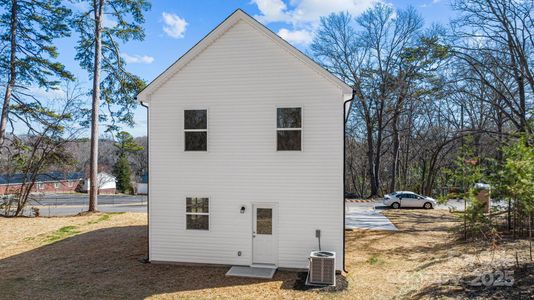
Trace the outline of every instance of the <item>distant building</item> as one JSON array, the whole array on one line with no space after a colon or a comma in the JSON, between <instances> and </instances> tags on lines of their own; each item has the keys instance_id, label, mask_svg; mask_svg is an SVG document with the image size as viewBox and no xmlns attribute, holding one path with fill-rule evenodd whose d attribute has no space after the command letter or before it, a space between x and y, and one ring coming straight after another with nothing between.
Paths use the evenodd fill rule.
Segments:
<instances>
[{"instance_id":1,"label":"distant building","mask_svg":"<svg viewBox=\"0 0 534 300\"><path fill-rule=\"evenodd\" d=\"M84 175L82 172L68 173L54 172L37 175L34 186L32 188L32 192L37 193L64 193L75 192L83 179ZM19 191L23 183L31 181L31 174L13 174L11 175L0 175L0 195L13 194Z\"/></svg>"},{"instance_id":2,"label":"distant building","mask_svg":"<svg viewBox=\"0 0 534 300\"><path fill-rule=\"evenodd\" d=\"M102 172L97 174L97 178L99 190L99 194L115 194L116 192L116 177L104 172ZM90 188L90 180L91 179L87 178L83 181L83 184L81 190L83 192L89 192Z\"/></svg>"},{"instance_id":3,"label":"distant building","mask_svg":"<svg viewBox=\"0 0 534 300\"><path fill-rule=\"evenodd\" d=\"M136 184L136 194L141 195L146 195L148 192L148 174L143 174L145 175L140 176Z\"/></svg>"}]
</instances>

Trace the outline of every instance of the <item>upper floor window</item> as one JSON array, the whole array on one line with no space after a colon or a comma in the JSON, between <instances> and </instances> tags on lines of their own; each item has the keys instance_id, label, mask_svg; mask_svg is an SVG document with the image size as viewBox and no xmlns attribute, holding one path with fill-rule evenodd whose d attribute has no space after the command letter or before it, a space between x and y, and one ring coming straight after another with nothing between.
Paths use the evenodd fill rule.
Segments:
<instances>
[{"instance_id":1,"label":"upper floor window","mask_svg":"<svg viewBox=\"0 0 534 300\"><path fill-rule=\"evenodd\" d=\"M184 110L184 124L185 146L185 151L207 151L207 110Z\"/></svg>"},{"instance_id":2,"label":"upper floor window","mask_svg":"<svg viewBox=\"0 0 534 300\"><path fill-rule=\"evenodd\" d=\"M302 109L299 107L294 107L290 108L277 108L277 151L300 151L302 147L301 146L302 124Z\"/></svg>"}]
</instances>

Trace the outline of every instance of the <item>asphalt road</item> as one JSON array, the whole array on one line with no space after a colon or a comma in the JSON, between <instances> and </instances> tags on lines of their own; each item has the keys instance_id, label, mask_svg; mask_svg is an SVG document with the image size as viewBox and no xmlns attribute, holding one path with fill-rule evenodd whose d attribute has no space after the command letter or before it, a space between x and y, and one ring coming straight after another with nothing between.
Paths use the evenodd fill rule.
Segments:
<instances>
[{"instance_id":1,"label":"asphalt road","mask_svg":"<svg viewBox=\"0 0 534 300\"><path fill-rule=\"evenodd\" d=\"M44 194L42 195L34 195L35 201L40 205L52 205L56 206L69 205L88 205L88 194ZM146 203L147 195L98 195L98 204L110 204L112 205L121 204Z\"/></svg>"},{"instance_id":2,"label":"asphalt road","mask_svg":"<svg viewBox=\"0 0 534 300\"><path fill-rule=\"evenodd\" d=\"M88 208L88 194L45 194L43 195L35 195L34 198L35 199L30 207L38 208L41 216L59 216L74 215L87 210ZM104 212L147 212L147 195L99 195L97 210ZM28 214L31 210L27 209Z\"/></svg>"},{"instance_id":3,"label":"asphalt road","mask_svg":"<svg viewBox=\"0 0 534 300\"><path fill-rule=\"evenodd\" d=\"M44 194L35 196L35 200L30 207L34 207L38 208L42 216L57 216L74 215L87 210L88 206L88 194ZM105 212L147 212L147 195L99 195L98 200L98 210ZM372 224L364 224L360 226L369 226L373 227L375 221L378 227L385 226L390 226L377 214L382 210L391 208L383 206L381 201L375 201L373 202L353 203L347 202L347 219L352 220L351 224L357 227L361 225L354 224L360 220L370 220ZM450 200L446 205L438 205L435 209L444 209L448 210L452 208L455 210L462 211L464 206L463 200ZM504 205L498 203L494 203L494 205ZM30 213L29 208L26 213Z\"/></svg>"}]
</instances>

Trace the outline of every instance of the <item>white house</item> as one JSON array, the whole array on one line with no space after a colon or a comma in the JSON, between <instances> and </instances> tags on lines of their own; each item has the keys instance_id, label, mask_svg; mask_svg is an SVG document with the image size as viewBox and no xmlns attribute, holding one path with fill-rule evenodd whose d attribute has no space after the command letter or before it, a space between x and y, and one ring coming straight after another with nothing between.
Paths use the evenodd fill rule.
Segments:
<instances>
[{"instance_id":1,"label":"white house","mask_svg":"<svg viewBox=\"0 0 534 300\"><path fill-rule=\"evenodd\" d=\"M148 108L149 135L149 260L153 262L169 262L238 265L268 265L281 268L307 268L310 251L319 249L316 229L321 231L321 249L336 252L336 269L343 269L344 239L343 165L344 159L344 103L353 97L351 88L241 10L237 10L151 83L138 96L138 100Z\"/></svg>"},{"instance_id":2,"label":"white house","mask_svg":"<svg viewBox=\"0 0 534 300\"><path fill-rule=\"evenodd\" d=\"M146 195L148 192L148 175L146 174L141 176L140 176L137 182L136 183L136 194L141 195Z\"/></svg>"},{"instance_id":3,"label":"white house","mask_svg":"<svg viewBox=\"0 0 534 300\"><path fill-rule=\"evenodd\" d=\"M116 178L113 176L107 173L103 172L97 174L97 179L99 190L99 194L114 194L116 191ZM89 192L90 188L90 179L88 178L86 179L85 179L81 189L82 192Z\"/></svg>"}]
</instances>

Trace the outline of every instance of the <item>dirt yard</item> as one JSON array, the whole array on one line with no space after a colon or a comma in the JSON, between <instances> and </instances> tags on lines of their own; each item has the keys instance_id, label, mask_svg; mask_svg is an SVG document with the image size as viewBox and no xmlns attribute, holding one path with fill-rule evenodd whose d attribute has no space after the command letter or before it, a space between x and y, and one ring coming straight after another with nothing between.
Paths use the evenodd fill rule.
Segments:
<instances>
[{"instance_id":1,"label":"dirt yard","mask_svg":"<svg viewBox=\"0 0 534 300\"><path fill-rule=\"evenodd\" d=\"M511 287L475 287L465 283L475 280L477 275L502 270L509 270L515 263L515 250L519 250L518 259L526 261L526 243L510 243L497 247L494 252L476 250L457 241L449 231L457 222L456 217L443 210L396 210L385 213L400 230L395 232L357 230L347 232L347 273L342 274L337 280L348 288L338 291L302 290L301 274L290 272L277 272L273 280L262 280L224 277L227 267L189 267L173 265L145 264L139 260L146 254L146 214L135 213L90 215L73 217L0 219L0 281L0 299L30 299L43 298L66 299L89 298L97 299L110 298L130 299L153 298L161 299L180 298L279 299L314 298L375 299L485 297L533 297L533 270L517 271L511 275L515 282Z\"/></svg>"}]
</instances>

